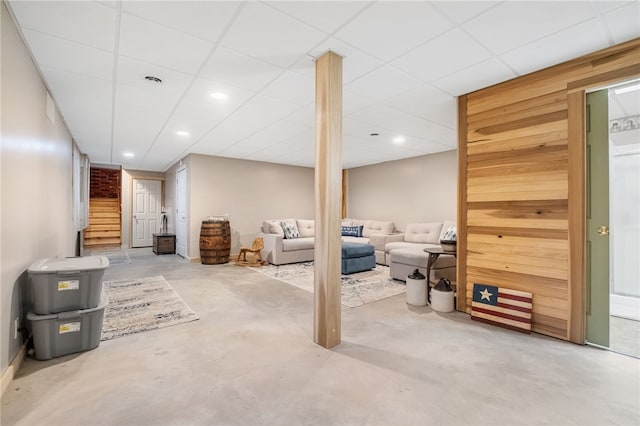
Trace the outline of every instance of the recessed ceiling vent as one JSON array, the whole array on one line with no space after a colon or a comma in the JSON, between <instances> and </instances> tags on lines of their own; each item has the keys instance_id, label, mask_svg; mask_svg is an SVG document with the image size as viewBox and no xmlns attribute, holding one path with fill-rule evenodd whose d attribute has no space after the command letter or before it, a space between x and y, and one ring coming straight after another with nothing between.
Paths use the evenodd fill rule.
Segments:
<instances>
[{"instance_id":1,"label":"recessed ceiling vent","mask_svg":"<svg viewBox=\"0 0 640 426\"><path fill-rule=\"evenodd\" d=\"M162 80L160 78L153 76L145 76L145 80L152 82L158 83L162 83Z\"/></svg>"}]
</instances>

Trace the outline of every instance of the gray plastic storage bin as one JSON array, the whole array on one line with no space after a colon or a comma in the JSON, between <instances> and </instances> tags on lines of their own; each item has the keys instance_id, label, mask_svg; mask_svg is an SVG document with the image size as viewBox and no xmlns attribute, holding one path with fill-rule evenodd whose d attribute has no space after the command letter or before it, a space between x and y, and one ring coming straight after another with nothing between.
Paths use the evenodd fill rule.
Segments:
<instances>
[{"instance_id":1,"label":"gray plastic storage bin","mask_svg":"<svg viewBox=\"0 0 640 426\"><path fill-rule=\"evenodd\" d=\"M32 310L36 314L41 315L81 309L96 308L100 302L100 297L102 290L102 279L105 270L109 265L109 260L103 256L89 256L87 257L41 259L33 263L28 269L28 274L33 304Z\"/></svg>"},{"instance_id":2,"label":"gray plastic storage bin","mask_svg":"<svg viewBox=\"0 0 640 426\"><path fill-rule=\"evenodd\" d=\"M73 353L85 351L96 348L100 342L105 308L108 303L106 294L102 293L100 305L94 308L44 315L38 315L31 312L27 313L27 319L31 324L35 350L35 357L39 360L45 360Z\"/></svg>"}]
</instances>

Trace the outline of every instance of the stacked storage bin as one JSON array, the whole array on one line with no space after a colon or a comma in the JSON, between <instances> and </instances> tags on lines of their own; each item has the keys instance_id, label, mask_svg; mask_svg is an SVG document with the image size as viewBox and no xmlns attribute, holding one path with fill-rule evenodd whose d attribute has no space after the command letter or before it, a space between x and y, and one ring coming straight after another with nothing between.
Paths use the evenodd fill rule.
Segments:
<instances>
[{"instance_id":1,"label":"stacked storage bin","mask_svg":"<svg viewBox=\"0 0 640 426\"><path fill-rule=\"evenodd\" d=\"M93 349L99 345L105 308L108 302L102 288L102 278L109 263L108 258L101 256L89 256L87 257L42 259L35 262L28 269L29 284L33 303L32 310L27 315L27 319L30 323L34 340L35 357L40 360L44 360L72 353Z\"/></svg>"}]
</instances>

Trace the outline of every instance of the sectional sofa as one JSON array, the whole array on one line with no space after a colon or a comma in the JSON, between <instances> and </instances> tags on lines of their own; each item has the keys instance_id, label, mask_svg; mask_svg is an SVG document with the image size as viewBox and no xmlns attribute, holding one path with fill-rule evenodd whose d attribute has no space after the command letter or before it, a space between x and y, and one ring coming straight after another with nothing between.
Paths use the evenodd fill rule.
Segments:
<instances>
[{"instance_id":1,"label":"sectional sofa","mask_svg":"<svg viewBox=\"0 0 640 426\"><path fill-rule=\"evenodd\" d=\"M377 264L390 266L390 277L404 281L416 268L426 275L428 255L423 249L428 248L440 248L440 242L446 232L457 224L453 221L408 224L404 233L396 230L393 222L387 221L344 219L342 222L343 230L352 231L343 233L342 240L346 242L367 243L374 246L375 259ZM314 260L314 236L315 232L314 219L283 219L281 220L267 220L263 222L261 235L264 240L263 259L275 265L310 261ZM432 268L430 280L438 280L441 276L456 281L456 258L452 256L440 256ZM358 237L353 234L354 228L358 228Z\"/></svg>"},{"instance_id":2,"label":"sectional sofa","mask_svg":"<svg viewBox=\"0 0 640 426\"><path fill-rule=\"evenodd\" d=\"M388 237L389 241L385 245L385 264L390 265L390 276L395 279L405 281L407 276L417 269L425 276L427 271L428 254L423 250L431 248L437 249L441 248L440 242L448 231L455 230L456 223L452 221L442 222L414 223L407 225L404 233ZM456 257L451 255L440 255L431 269L430 281L437 281L441 276L455 282L456 276Z\"/></svg>"},{"instance_id":3,"label":"sectional sofa","mask_svg":"<svg viewBox=\"0 0 640 426\"><path fill-rule=\"evenodd\" d=\"M284 219L280 220L265 220L262 225L262 236L264 240L263 259L274 265L311 261L314 259L314 246L315 222L311 219ZM385 246L388 241L388 237L398 234L393 222L389 221L350 219L342 219L343 232L342 241L374 245L376 263L385 264Z\"/></svg>"}]
</instances>

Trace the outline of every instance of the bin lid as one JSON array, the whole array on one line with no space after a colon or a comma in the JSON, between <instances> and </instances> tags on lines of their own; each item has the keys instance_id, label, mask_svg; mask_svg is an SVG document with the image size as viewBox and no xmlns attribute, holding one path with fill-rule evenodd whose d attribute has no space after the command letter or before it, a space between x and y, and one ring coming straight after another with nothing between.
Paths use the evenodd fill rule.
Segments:
<instances>
[{"instance_id":1,"label":"bin lid","mask_svg":"<svg viewBox=\"0 0 640 426\"><path fill-rule=\"evenodd\" d=\"M53 273L61 271L85 271L105 269L109 266L109 260L104 256L86 256L87 257L52 258L40 259L31 264L28 269L28 273L33 274L42 274Z\"/></svg>"},{"instance_id":2,"label":"bin lid","mask_svg":"<svg viewBox=\"0 0 640 426\"><path fill-rule=\"evenodd\" d=\"M97 311L104 310L109 303L108 297L104 289L103 289L100 296L100 301L97 307L78 310L67 311L58 313L50 314L39 315L34 313L30 311L27 314L26 319L30 321L60 320L66 320L76 318L87 315L93 313Z\"/></svg>"}]
</instances>

